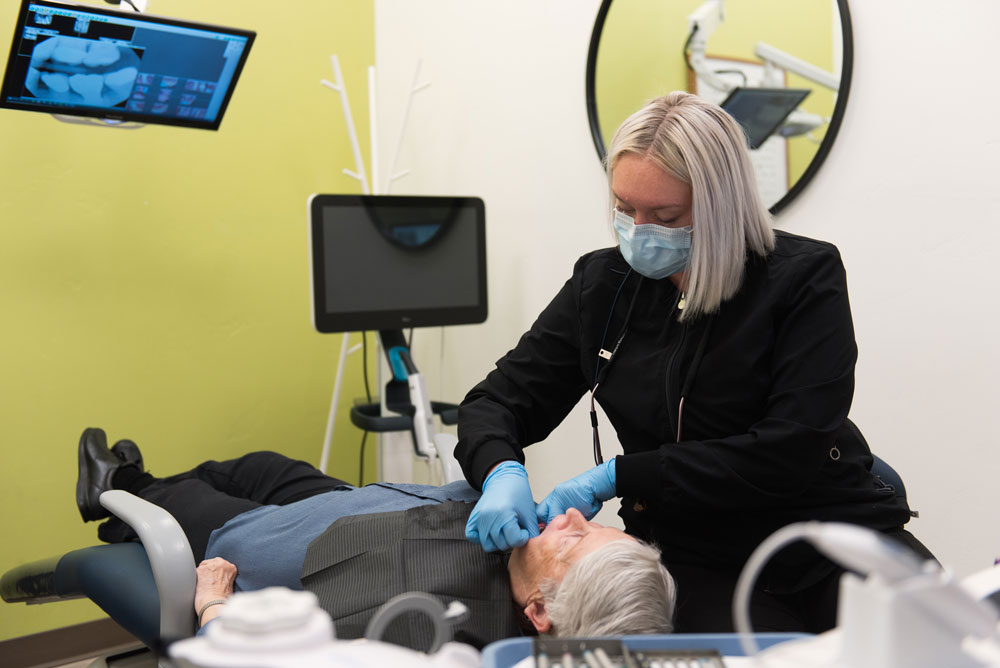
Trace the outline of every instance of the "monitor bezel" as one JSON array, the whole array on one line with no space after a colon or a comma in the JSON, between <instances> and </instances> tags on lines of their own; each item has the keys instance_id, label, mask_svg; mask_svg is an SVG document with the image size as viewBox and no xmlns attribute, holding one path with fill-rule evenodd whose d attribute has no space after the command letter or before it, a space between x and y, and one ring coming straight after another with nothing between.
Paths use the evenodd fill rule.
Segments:
<instances>
[{"instance_id":1,"label":"monitor bezel","mask_svg":"<svg viewBox=\"0 0 1000 668\"><path fill-rule=\"evenodd\" d=\"M97 119L111 124L134 123L177 126L211 130L218 130L243 71L256 35L255 31L232 27L184 20L146 13L119 11L98 6L52 0L22 0L14 28L14 32L0 90L0 108L43 113L59 116L70 116ZM84 12L112 17L120 17L142 22L216 32L246 38L246 45L234 71L224 98L214 120L171 117L141 112L135 112L124 109L110 113L105 109L82 106L65 106L7 100L7 95L24 82L12 80L18 48L25 27L30 5L41 5L63 10Z\"/></svg>"},{"instance_id":2,"label":"monitor bezel","mask_svg":"<svg viewBox=\"0 0 1000 668\"><path fill-rule=\"evenodd\" d=\"M308 199L308 211L310 254L310 277L312 322L315 329L322 333L389 330L474 324L484 323L488 314L486 258L485 206L482 198L460 196L370 195L314 194ZM360 207L375 200L400 206L431 206L454 205L472 208L475 212L477 268L477 301L475 305L440 308L392 309L359 312L355 311L329 312L326 308L326 268L322 250L324 246L323 213L327 207Z\"/></svg>"}]
</instances>

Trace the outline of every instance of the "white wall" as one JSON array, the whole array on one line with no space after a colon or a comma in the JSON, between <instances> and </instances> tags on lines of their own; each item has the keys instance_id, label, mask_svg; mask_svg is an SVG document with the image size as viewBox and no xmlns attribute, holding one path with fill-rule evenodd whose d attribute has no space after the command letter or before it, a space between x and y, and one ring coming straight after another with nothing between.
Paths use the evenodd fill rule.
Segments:
<instances>
[{"instance_id":1,"label":"white wall","mask_svg":"<svg viewBox=\"0 0 1000 668\"><path fill-rule=\"evenodd\" d=\"M876 451L893 463L906 479L912 504L923 515L909 527L958 574L974 573L1000 555L1000 530L992 526L1000 493L992 478L1000 459L993 446L1000 308L994 262L1000 258L998 217L1000 129L994 119L1000 100L994 68L994 32L1000 21L1000 4L990 0L882 0L851 3L855 40L854 82L839 140L816 180L778 219L780 228L833 241L840 247L848 269L860 354L853 416ZM584 103L585 60L598 0L422 0L376 0L376 60L378 67L382 162L387 168L416 59L422 59L421 80L432 84L414 98L398 168L413 171L394 185L393 193L480 195L487 204L490 316L486 324L417 334L416 353L436 398L458 401L516 341L570 273L573 261L585 251L612 243L606 220L606 185L589 134ZM587 415L580 406L546 443L529 448L528 468L536 495L590 465L590 433ZM605 420L602 442L614 443Z\"/></svg>"}]
</instances>

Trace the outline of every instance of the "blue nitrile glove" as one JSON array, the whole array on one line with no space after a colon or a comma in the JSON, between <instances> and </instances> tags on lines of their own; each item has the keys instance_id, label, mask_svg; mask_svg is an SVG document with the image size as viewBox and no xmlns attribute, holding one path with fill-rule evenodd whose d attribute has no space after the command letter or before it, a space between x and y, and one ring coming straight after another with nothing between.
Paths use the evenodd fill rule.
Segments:
<instances>
[{"instance_id":1,"label":"blue nitrile glove","mask_svg":"<svg viewBox=\"0 0 1000 668\"><path fill-rule=\"evenodd\" d=\"M613 458L559 485L537 505L537 515L539 523L546 524L570 508L576 508L589 520L594 517L601 508L604 502L616 496L615 458Z\"/></svg>"},{"instance_id":2,"label":"blue nitrile glove","mask_svg":"<svg viewBox=\"0 0 1000 668\"><path fill-rule=\"evenodd\" d=\"M525 544L531 538L539 534L534 502L526 471L523 465L515 461L503 461L484 480L481 497L470 515L465 531L466 538L473 542L479 542L486 552L507 551Z\"/></svg>"}]
</instances>

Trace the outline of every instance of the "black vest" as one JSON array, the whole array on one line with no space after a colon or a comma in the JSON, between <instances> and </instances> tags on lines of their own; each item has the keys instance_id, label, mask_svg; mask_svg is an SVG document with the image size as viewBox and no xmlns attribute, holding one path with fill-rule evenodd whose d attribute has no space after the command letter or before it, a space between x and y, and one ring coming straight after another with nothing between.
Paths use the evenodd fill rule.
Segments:
<instances>
[{"instance_id":1,"label":"black vest","mask_svg":"<svg viewBox=\"0 0 1000 668\"><path fill-rule=\"evenodd\" d=\"M394 596L413 590L436 596L446 606L455 599L467 606L472 614L455 628L458 638L479 646L501 639L521 635L510 589L506 554L484 552L480 545L465 540L464 529L473 505L461 502L448 502L392 512L350 516L336 521L309 545L303 566L302 583L305 589L318 595L321 607L333 617L337 637L343 639L363 637L366 626L378 607ZM414 649L427 650L433 635L432 623L425 615L406 613L391 624L381 639Z\"/></svg>"}]
</instances>

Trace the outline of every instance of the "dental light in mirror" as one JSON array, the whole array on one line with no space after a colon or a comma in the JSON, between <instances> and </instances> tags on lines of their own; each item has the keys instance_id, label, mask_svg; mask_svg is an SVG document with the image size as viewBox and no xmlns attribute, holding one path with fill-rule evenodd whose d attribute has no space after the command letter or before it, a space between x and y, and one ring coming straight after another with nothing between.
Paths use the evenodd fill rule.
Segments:
<instances>
[{"instance_id":1,"label":"dental light in mirror","mask_svg":"<svg viewBox=\"0 0 1000 668\"><path fill-rule=\"evenodd\" d=\"M719 97L727 97L722 106L746 128L751 149L757 149L772 133L784 138L806 135L830 122L828 118L806 111L798 107L811 90L785 87L785 73L790 72L835 92L840 89L840 77L764 42L757 42L753 53L765 64L760 80L748 81L744 72L742 86L738 86L725 77L726 71L713 69L707 55L709 37L725 23L726 14L723 0L705 0L688 17L689 35L685 49L685 56L689 67L705 85L715 90Z\"/></svg>"},{"instance_id":2,"label":"dental light in mirror","mask_svg":"<svg viewBox=\"0 0 1000 668\"><path fill-rule=\"evenodd\" d=\"M932 561L925 561L909 549L872 530L849 524L811 522L788 525L771 535L751 554L738 581L733 604L734 623L747 656L758 653L749 618L749 601L756 577L773 554L793 541L806 540L832 560L856 574L846 573L841 579L837 629L818 636L782 644L758 656L759 665L777 668L784 666L838 668L963 668L977 666L1000 666L1000 649L997 609ZM1000 577L989 580L1000 588Z\"/></svg>"}]
</instances>

